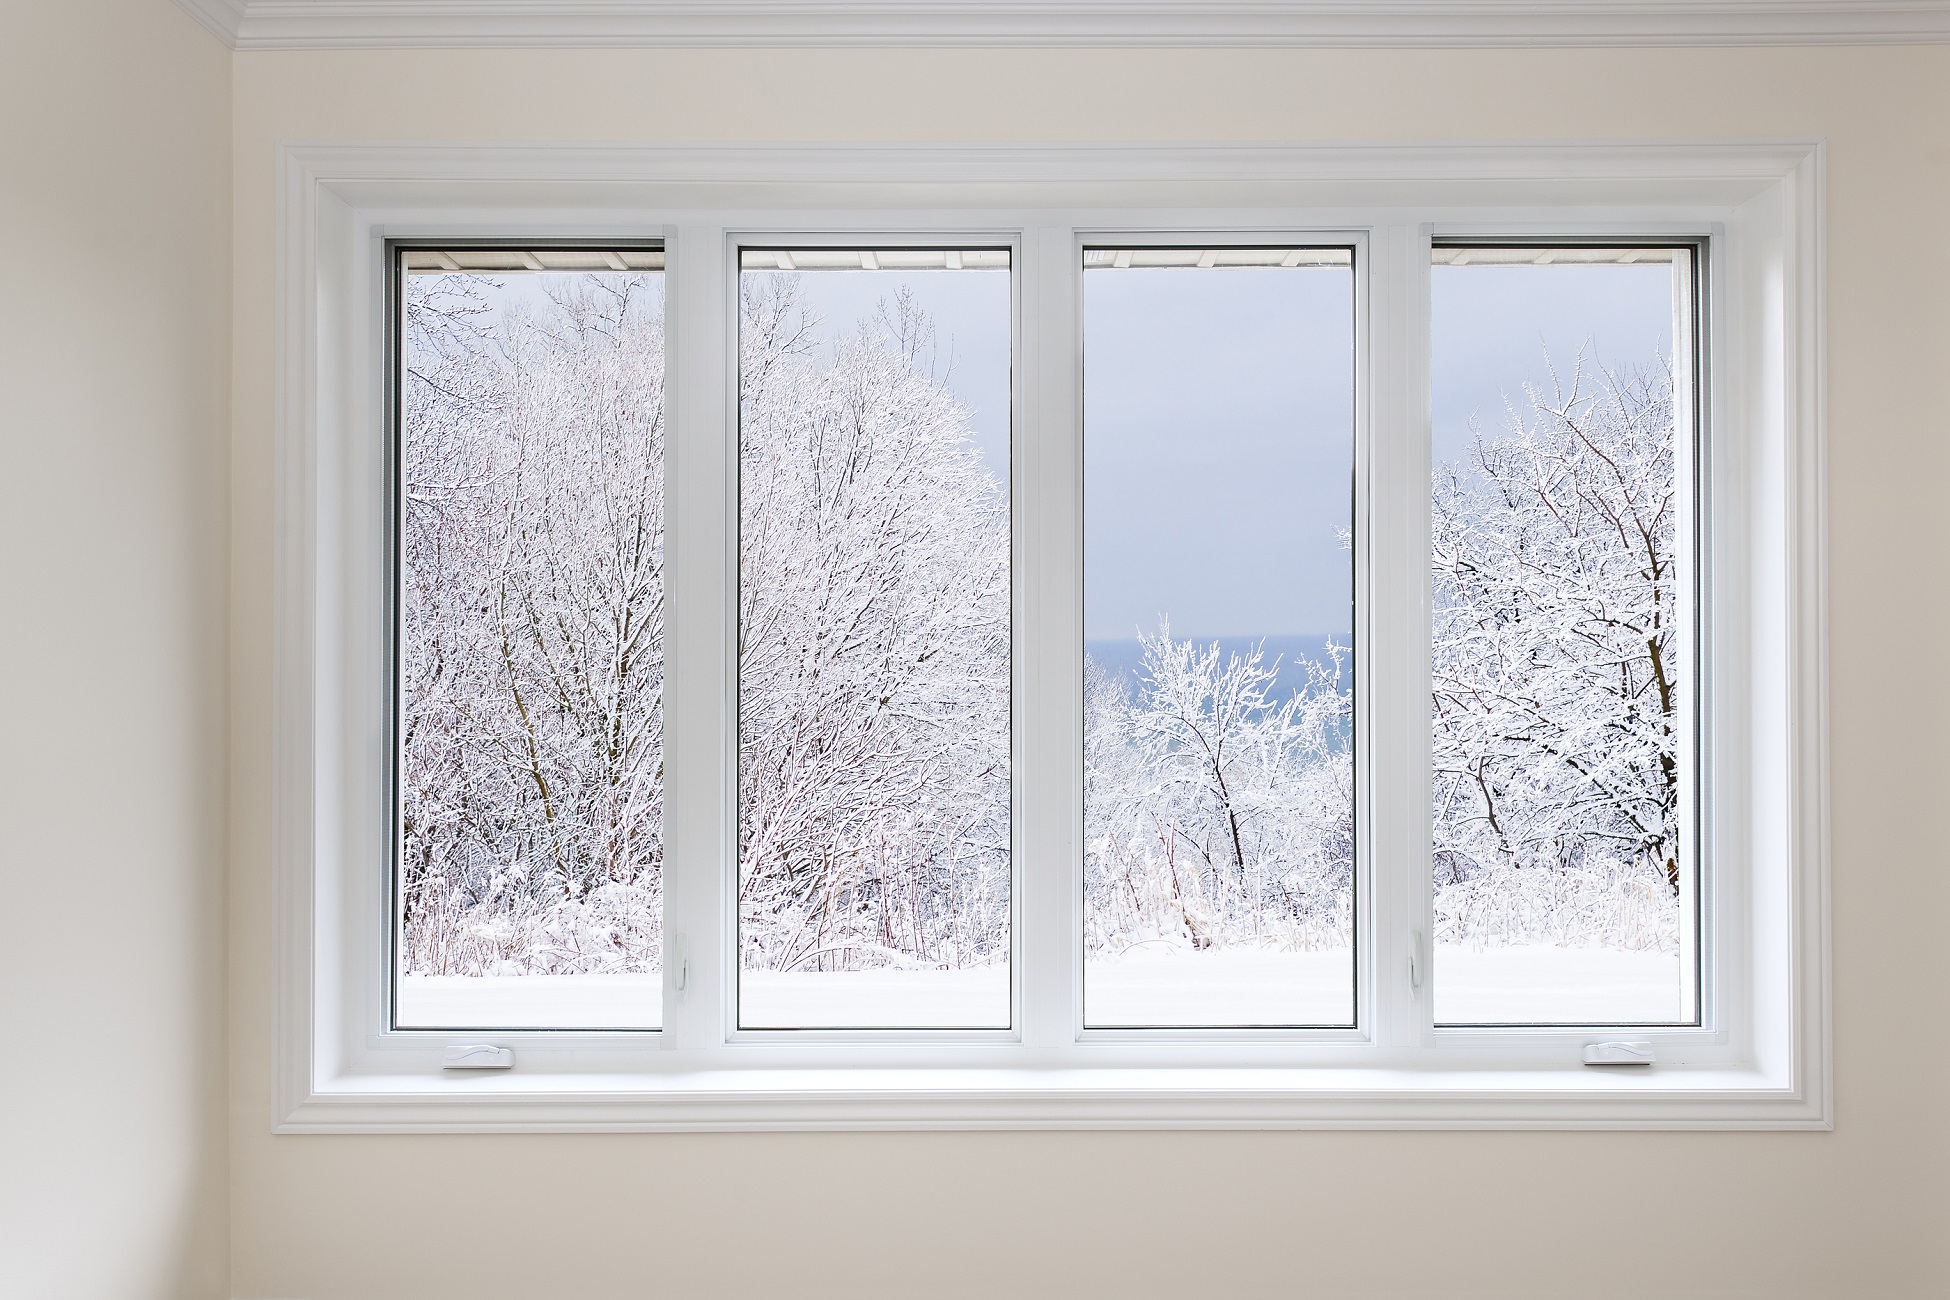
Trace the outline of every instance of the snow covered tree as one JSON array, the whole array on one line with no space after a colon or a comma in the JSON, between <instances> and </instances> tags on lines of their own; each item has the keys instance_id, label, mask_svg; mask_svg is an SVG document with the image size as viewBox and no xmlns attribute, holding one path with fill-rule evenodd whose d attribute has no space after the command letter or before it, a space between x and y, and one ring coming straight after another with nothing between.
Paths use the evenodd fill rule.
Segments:
<instances>
[{"instance_id":1,"label":"snow covered tree","mask_svg":"<svg viewBox=\"0 0 1950 1300\"><path fill-rule=\"evenodd\" d=\"M1533 388L1506 432L1477 438L1470 464L1439 469L1433 494L1433 696L1435 849L1439 935L1461 942L1600 942L1631 947L1674 947L1680 876L1681 737L1686 644L1678 609L1680 504L1671 376L1664 370L1592 376L1581 366L1549 389Z\"/></svg>"},{"instance_id":2,"label":"snow covered tree","mask_svg":"<svg viewBox=\"0 0 1950 1300\"><path fill-rule=\"evenodd\" d=\"M663 340L658 276L549 276L546 298L472 275L408 278L402 546L402 902L406 969L425 974L630 972L655 970L661 933ZM985 964L1007 956L1009 911L1009 546L1006 492L984 466L963 409L930 370L931 325L905 295L826 352L788 277L761 277L744 304L741 406L741 927L747 964L778 970Z\"/></svg>"},{"instance_id":3,"label":"snow covered tree","mask_svg":"<svg viewBox=\"0 0 1950 1300\"><path fill-rule=\"evenodd\" d=\"M746 969L831 970L887 965L945 967L986 964L1007 957L1009 907L1009 538L1006 493L983 463L963 408L930 370L932 327L905 293L827 349L789 274L746 276L741 337L740 932Z\"/></svg>"},{"instance_id":4,"label":"snow covered tree","mask_svg":"<svg viewBox=\"0 0 1950 1300\"><path fill-rule=\"evenodd\" d=\"M663 780L663 322L658 275L553 275L523 293L477 275L409 276L402 468L401 759L403 960L415 974L650 972L660 965ZM792 273L744 276L740 337L739 924L743 967L776 971L980 966L1007 958L1010 915L1010 541L1007 491L983 461L964 408L935 371L931 323L908 295L834 337L804 308ZM1435 481L1433 504L1435 806L1438 936L1446 941L1590 943L1670 949L1677 945L1686 634L1679 613L1679 488L1670 375L1587 376L1581 368ZM1351 699L1336 646L1282 692L1277 660L1174 637L1162 624L1131 676L1086 664L1086 943L1095 956L1142 944L1306 950L1351 939L1354 825Z\"/></svg>"},{"instance_id":5,"label":"snow covered tree","mask_svg":"<svg viewBox=\"0 0 1950 1300\"><path fill-rule=\"evenodd\" d=\"M547 296L525 295L495 309L479 276L409 276L405 318L410 362L404 380L401 687L402 899L407 968L424 973L654 971L660 943L662 614L662 313L660 277L649 275L550 277Z\"/></svg>"},{"instance_id":6,"label":"snow covered tree","mask_svg":"<svg viewBox=\"0 0 1950 1300\"><path fill-rule=\"evenodd\" d=\"M1351 917L1353 816L1349 697L1340 680L1340 649L1331 647L1328 662L1307 664L1304 684L1281 700L1271 692L1280 668L1257 645L1243 654L1224 655L1219 644L1174 640L1167 625L1141 640L1143 659L1135 684L1120 680L1093 662L1086 665L1086 886L1090 949L1111 954L1138 942L1186 943L1194 949L1242 944L1283 949L1346 943Z\"/></svg>"}]
</instances>

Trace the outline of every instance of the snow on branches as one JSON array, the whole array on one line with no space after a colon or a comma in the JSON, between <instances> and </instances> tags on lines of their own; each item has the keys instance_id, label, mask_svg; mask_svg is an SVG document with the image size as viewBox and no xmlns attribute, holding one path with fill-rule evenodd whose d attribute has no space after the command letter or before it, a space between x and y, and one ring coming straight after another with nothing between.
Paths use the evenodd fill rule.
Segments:
<instances>
[{"instance_id":1,"label":"snow on branches","mask_svg":"<svg viewBox=\"0 0 1950 1300\"><path fill-rule=\"evenodd\" d=\"M791 276L747 276L741 368L740 934L745 969L828 970L883 966L955 968L1007 959L1009 935L1009 531L1007 494L981 461L963 406L925 369L932 328L906 294L823 353Z\"/></svg>"},{"instance_id":2,"label":"snow on branches","mask_svg":"<svg viewBox=\"0 0 1950 1300\"><path fill-rule=\"evenodd\" d=\"M1133 682L1087 660L1085 691L1086 925L1090 953L1114 955L1136 945L1305 949L1343 945L1350 939L1354 845L1350 695L1341 680L1343 648L1330 645L1326 662L1306 662L1304 683L1281 700L1271 693L1280 668L1256 645L1243 654L1223 655L1219 645L1174 640L1166 623L1155 637L1141 637L1142 663Z\"/></svg>"},{"instance_id":3,"label":"snow on branches","mask_svg":"<svg viewBox=\"0 0 1950 1300\"><path fill-rule=\"evenodd\" d=\"M546 296L511 297L497 313L476 276L408 277L401 532L401 747L403 964L413 974L641 972L658 968L661 897L663 618L663 344L660 276L648 275L549 277Z\"/></svg>"},{"instance_id":4,"label":"snow on branches","mask_svg":"<svg viewBox=\"0 0 1950 1300\"><path fill-rule=\"evenodd\" d=\"M400 742L402 962L418 974L649 973L661 964L664 426L662 280L652 273L538 277L539 293L468 275L408 277L402 447ZM785 273L745 276L740 332L738 921L744 969L968 968L1007 959L1010 945L1010 546L1008 494L976 446L967 411L933 370L932 325L905 294L837 338L821 332ZM1484 944L1551 942L1676 949L1687 640L1679 601L1680 486L1669 374L1587 375L1581 368L1436 478L1433 497L1435 870L1439 941ZM1093 956L1145 945L1312 949L1351 941L1355 831L1352 699L1335 645L1282 694L1277 660L1174 637L1162 624L1132 675L1086 663L1085 694L1085 940Z\"/></svg>"},{"instance_id":5,"label":"snow on branches","mask_svg":"<svg viewBox=\"0 0 1950 1300\"><path fill-rule=\"evenodd\" d=\"M1680 869L1681 744L1686 644L1678 603L1679 497L1671 377L1666 371L1593 376L1580 367L1549 390L1535 387L1505 433L1477 438L1471 464L1441 468L1434 483L1432 523L1434 808L1438 938L1479 944L1547 942L1676 950Z\"/></svg>"}]
</instances>

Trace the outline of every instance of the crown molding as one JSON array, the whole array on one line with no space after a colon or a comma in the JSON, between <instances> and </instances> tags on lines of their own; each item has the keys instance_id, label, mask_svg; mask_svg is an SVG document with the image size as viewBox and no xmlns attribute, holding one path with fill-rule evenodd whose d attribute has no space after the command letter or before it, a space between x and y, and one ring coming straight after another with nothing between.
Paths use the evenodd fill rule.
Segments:
<instances>
[{"instance_id":1,"label":"crown molding","mask_svg":"<svg viewBox=\"0 0 1950 1300\"><path fill-rule=\"evenodd\" d=\"M497 47L874 46L1104 47L1309 47L1723 46L1950 43L1950 0L176 0L200 23L236 49Z\"/></svg>"},{"instance_id":2,"label":"crown molding","mask_svg":"<svg viewBox=\"0 0 1950 1300\"><path fill-rule=\"evenodd\" d=\"M178 5L202 26L230 46L236 49L247 17L246 10L248 0L177 0Z\"/></svg>"},{"instance_id":3,"label":"crown molding","mask_svg":"<svg viewBox=\"0 0 1950 1300\"><path fill-rule=\"evenodd\" d=\"M1193 182L1389 183L1404 180L1485 184L1596 180L1722 182L1736 187L1776 181L1820 151L1814 140L1786 138L1727 141L1486 142L1396 143L1016 143L946 142L936 144L788 142L618 144L581 142L510 143L286 141L280 151L304 175L304 185L403 182L435 176L456 183L744 185L1022 185Z\"/></svg>"}]
</instances>

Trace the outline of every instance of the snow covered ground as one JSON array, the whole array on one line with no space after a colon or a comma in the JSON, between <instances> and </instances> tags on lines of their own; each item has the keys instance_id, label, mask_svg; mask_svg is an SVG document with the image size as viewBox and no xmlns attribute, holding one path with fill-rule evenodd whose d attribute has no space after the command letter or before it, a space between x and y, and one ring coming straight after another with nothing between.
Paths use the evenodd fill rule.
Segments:
<instances>
[{"instance_id":1,"label":"snow covered ground","mask_svg":"<svg viewBox=\"0 0 1950 1300\"><path fill-rule=\"evenodd\" d=\"M1085 963L1085 1024L1105 1027L1229 1025L1352 1025L1354 966L1351 950L1345 948L1310 952L1270 952L1250 949L1194 951L1184 947L1135 947L1114 958Z\"/></svg>"},{"instance_id":2,"label":"snow covered ground","mask_svg":"<svg viewBox=\"0 0 1950 1300\"><path fill-rule=\"evenodd\" d=\"M1274 1025L1346 1025L1352 1016L1353 961L1348 949L1302 953L1141 948L1085 966L1086 1022L1103 1026ZM1537 946L1472 951L1439 946L1434 965L1437 1019L1453 1023L1620 1023L1686 1020L1679 959L1670 954ZM1009 1021L1008 968L1000 965L959 971L747 972L741 978L741 1023L748 1027L1006 1027ZM660 1022L661 976L405 977L398 990L401 1027L656 1028Z\"/></svg>"},{"instance_id":3,"label":"snow covered ground","mask_svg":"<svg viewBox=\"0 0 1950 1300\"><path fill-rule=\"evenodd\" d=\"M1086 1023L1101 1025L1330 1025L1350 1023L1354 964L1347 949L1292 953L1246 950L1191 952L1181 949L1135 949L1114 960L1086 965ZM1600 1023L1680 1020L1691 1016L1682 1006L1679 958L1668 954L1537 945L1473 951L1447 946L1437 948L1435 963L1437 1020L1452 1023Z\"/></svg>"},{"instance_id":4,"label":"snow covered ground","mask_svg":"<svg viewBox=\"0 0 1950 1300\"><path fill-rule=\"evenodd\" d=\"M403 976L397 991L397 1024L402 1028L651 1029L661 1027L662 979L660 974L641 975L429 976Z\"/></svg>"},{"instance_id":5,"label":"snow covered ground","mask_svg":"<svg viewBox=\"0 0 1950 1300\"><path fill-rule=\"evenodd\" d=\"M877 970L850 972L746 972L741 975L741 1025L753 1028L830 1026L852 1028L905 1027L1008 1028L1010 1021L1009 966L1000 964L959 970Z\"/></svg>"},{"instance_id":6,"label":"snow covered ground","mask_svg":"<svg viewBox=\"0 0 1950 1300\"><path fill-rule=\"evenodd\" d=\"M1010 1016L1007 966L950 971L748 972L742 975L742 1024L748 1027L1008 1027ZM401 1027L475 1028L524 1027L556 1029L657 1028L661 1020L661 975L540 975L536 976L406 976L399 982L398 1023Z\"/></svg>"},{"instance_id":7,"label":"snow covered ground","mask_svg":"<svg viewBox=\"0 0 1950 1300\"><path fill-rule=\"evenodd\" d=\"M1445 1023L1592 1023L1674 1022L1691 1019L1691 1008L1682 1004L1682 970L1677 954L1592 948L1568 948L1539 945L1471 950L1445 946L1436 948L1433 972L1437 1021Z\"/></svg>"}]
</instances>

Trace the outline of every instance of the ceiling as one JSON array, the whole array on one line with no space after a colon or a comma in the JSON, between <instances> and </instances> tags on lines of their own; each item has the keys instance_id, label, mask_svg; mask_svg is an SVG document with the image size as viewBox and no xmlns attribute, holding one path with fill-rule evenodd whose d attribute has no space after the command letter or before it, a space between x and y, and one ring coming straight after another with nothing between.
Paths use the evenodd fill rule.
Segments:
<instances>
[{"instance_id":1,"label":"ceiling","mask_svg":"<svg viewBox=\"0 0 1950 1300\"><path fill-rule=\"evenodd\" d=\"M1950 0L1051 0L175 0L233 48L247 49L503 46L1252 46L1441 47L1873 44L1950 42Z\"/></svg>"}]
</instances>

